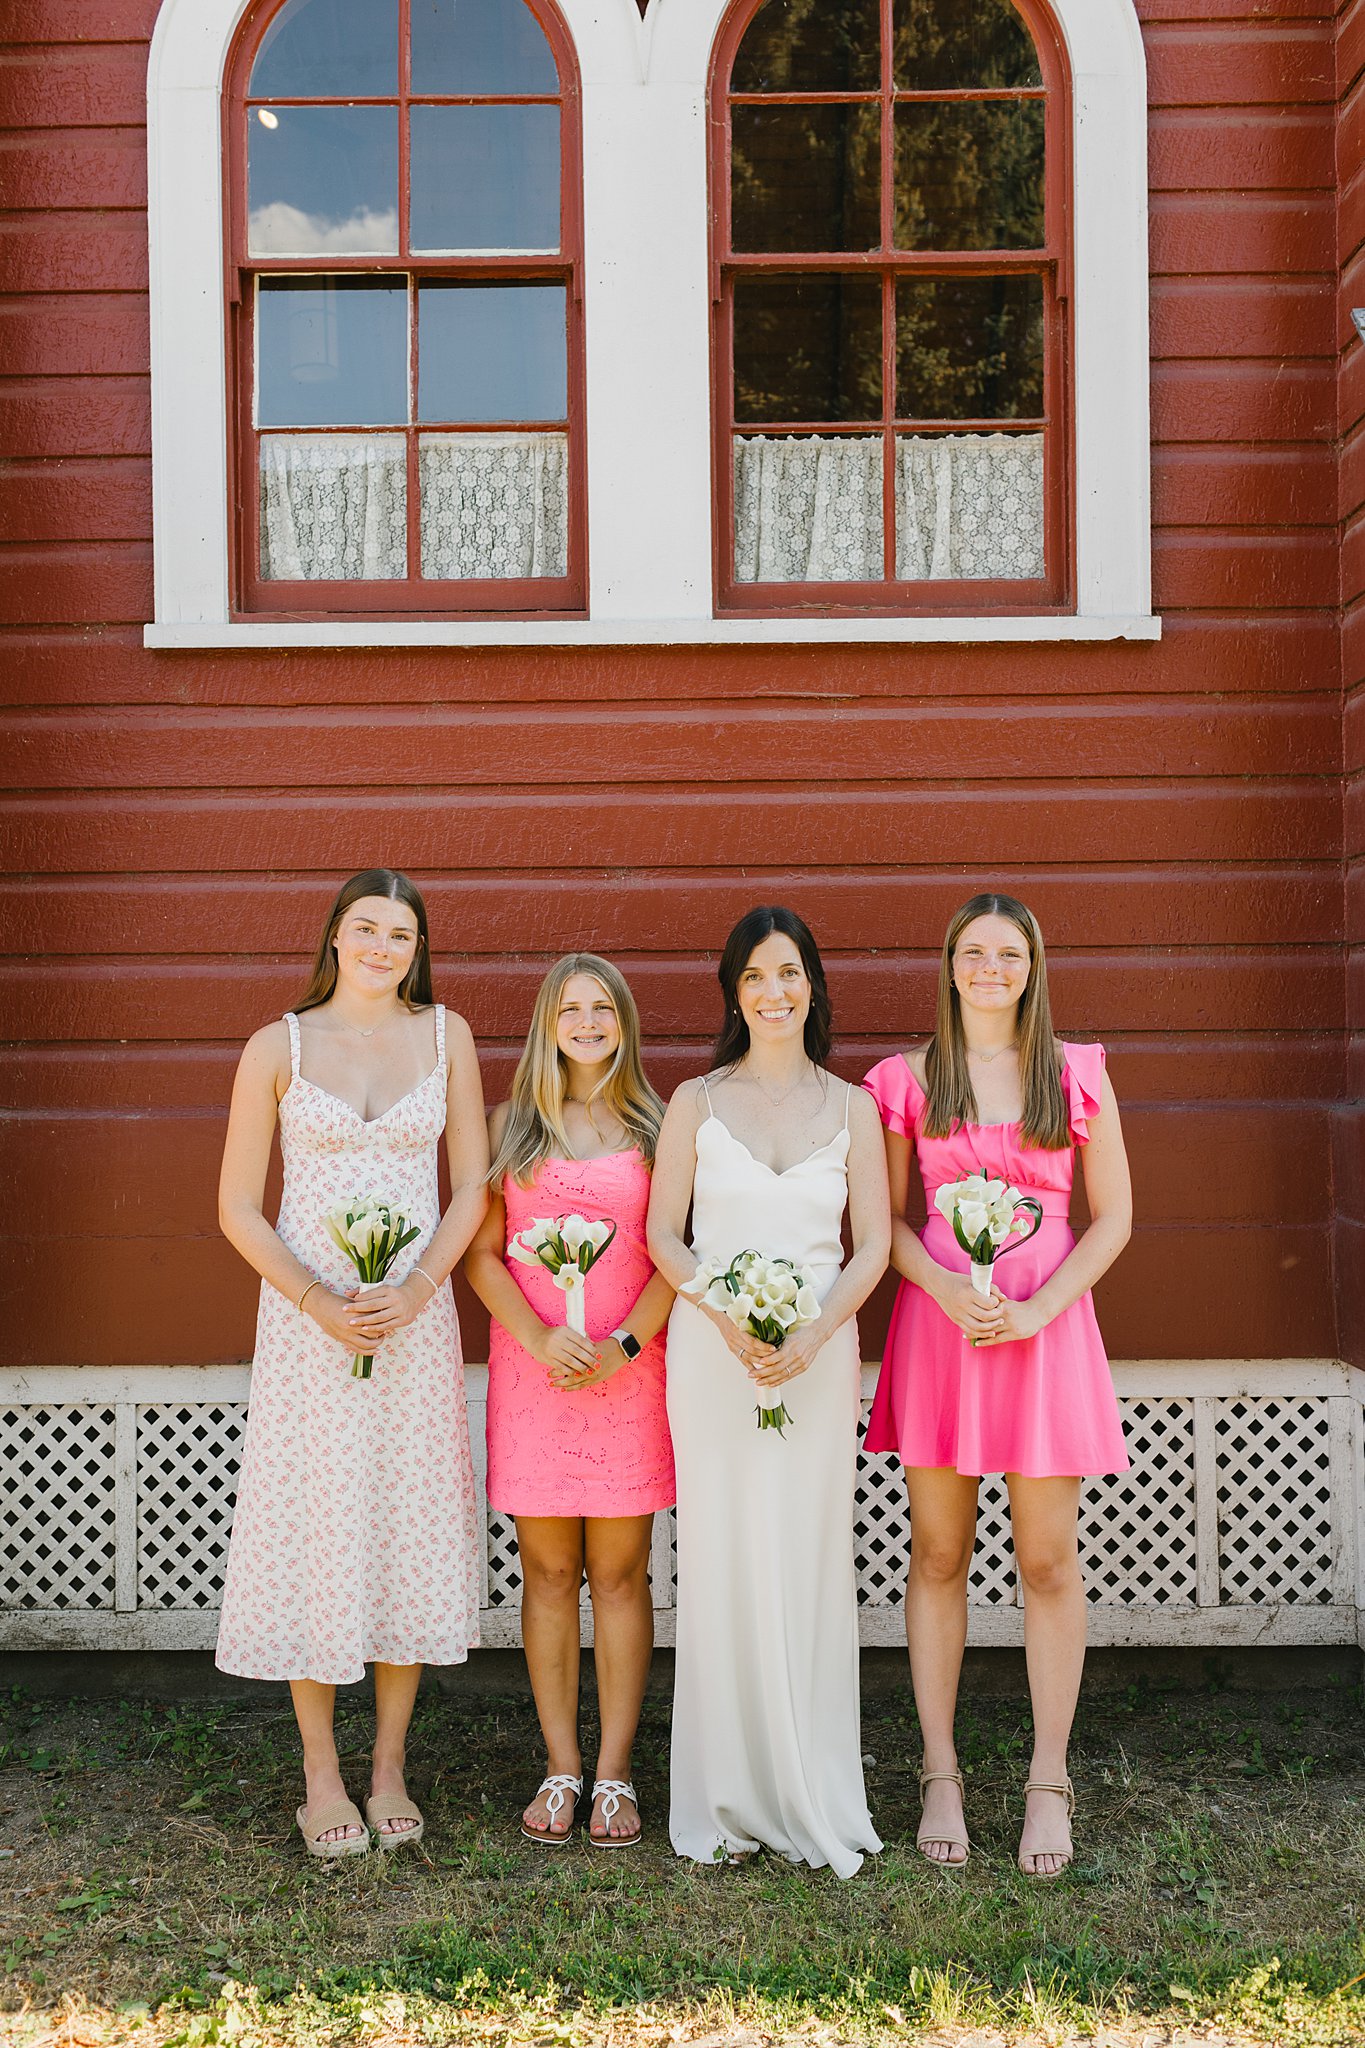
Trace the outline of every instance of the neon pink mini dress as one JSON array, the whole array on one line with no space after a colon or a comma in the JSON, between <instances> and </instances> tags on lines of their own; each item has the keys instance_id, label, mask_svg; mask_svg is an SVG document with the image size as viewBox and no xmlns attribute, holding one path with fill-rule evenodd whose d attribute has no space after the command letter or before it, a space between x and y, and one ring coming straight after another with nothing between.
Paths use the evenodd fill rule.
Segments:
<instances>
[{"instance_id":1,"label":"neon pink mini dress","mask_svg":"<svg viewBox=\"0 0 1365 2048\"><path fill-rule=\"evenodd\" d=\"M864 1449L896 1452L905 1466L955 1469L966 1476L1010 1472L1025 1476L1112 1475L1129 1469L1117 1399L1089 1291L1032 1339L976 1350L923 1289L902 1279L894 1308ZM1068 1219L1075 1147L1053 1151L1023 1146L1017 1123L963 1126L944 1139L922 1135L925 1094L902 1055L876 1065L864 1079L887 1128L911 1140L923 1179L929 1214L921 1240L938 1265L965 1272L970 1263L933 1200L936 1189L976 1171L998 1177L1041 1202L1045 1216L1035 1236L1003 1259L995 1274L1000 1293L1026 1300L1059 1268L1076 1243ZM1064 1045L1063 1083L1074 1144L1087 1142L1088 1122L1100 1108L1104 1050L1098 1045Z\"/></svg>"}]
</instances>

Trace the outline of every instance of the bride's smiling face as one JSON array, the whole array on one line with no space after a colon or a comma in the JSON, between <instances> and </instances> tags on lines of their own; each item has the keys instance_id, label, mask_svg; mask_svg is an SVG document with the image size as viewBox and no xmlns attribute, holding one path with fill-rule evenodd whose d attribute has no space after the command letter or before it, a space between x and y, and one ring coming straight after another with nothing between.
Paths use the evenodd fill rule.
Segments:
<instances>
[{"instance_id":1,"label":"bride's smiling face","mask_svg":"<svg viewBox=\"0 0 1365 2048\"><path fill-rule=\"evenodd\" d=\"M740 1011L754 1044L781 1044L794 1037L801 1039L811 1002L811 986L794 939L775 931L754 949L739 976L736 994Z\"/></svg>"}]
</instances>

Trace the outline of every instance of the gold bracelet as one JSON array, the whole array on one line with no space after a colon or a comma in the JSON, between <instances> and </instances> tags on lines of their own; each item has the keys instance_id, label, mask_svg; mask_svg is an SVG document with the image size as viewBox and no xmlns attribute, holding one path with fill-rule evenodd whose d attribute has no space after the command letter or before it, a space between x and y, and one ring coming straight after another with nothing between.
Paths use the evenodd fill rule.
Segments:
<instances>
[{"instance_id":1,"label":"gold bracelet","mask_svg":"<svg viewBox=\"0 0 1365 2048\"><path fill-rule=\"evenodd\" d=\"M295 1304L297 1312L302 1314L303 1306L308 1294L313 1288L321 1285L321 1281L315 1278L309 1282Z\"/></svg>"},{"instance_id":2,"label":"gold bracelet","mask_svg":"<svg viewBox=\"0 0 1365 2048\"><path fill-rule=\"evenodd\" d=\"M428 1283L432 1290L433 1294L439 1290L440 1286L420 1264L415 1264L410 1271L420 1274Z\"/></svg>"}]
</instances>

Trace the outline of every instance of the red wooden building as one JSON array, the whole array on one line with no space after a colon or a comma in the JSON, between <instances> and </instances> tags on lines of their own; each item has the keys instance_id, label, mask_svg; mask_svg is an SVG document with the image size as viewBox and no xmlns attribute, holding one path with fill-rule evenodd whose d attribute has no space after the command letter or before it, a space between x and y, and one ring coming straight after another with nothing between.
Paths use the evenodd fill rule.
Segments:
<instances>
[{"instance_id":1,"label":"red wooden building","mask_svg":"<svg viewBox=\"0 0 1365 2048\"><path fill-rule=\"evenodd\" d=\"M756 900L791 902L812 921L829 963L841 1070L853 1075L927 1026L945 918L981 885L1022 893L1048 933L1062 1029L1107 1043L1133 1151L1139 1228L1099 1300L1134 1443L1134 1475L1089 1496L1086 1531L1098 1635L1111 1641L1365 1642L1365 351L1365 0L649 0L187 0L29 0L6 11L0 155L0 546L4 583L5 1234L13 1249L0 1434L13 1525L0 1540L0 1646L208 1643L247 1377L255 1283L215 1230L215 1172L237 1046L288 1003L337 880L377 861L412 872L432 906L441 996L472 1020L491 1098L504 1086L544 962L578 944L618 959L638 992L660 1087L700 1068L715 1020L714 958L733 916ZM904 1541L894 1476L869 1463L861 1495L866 1639L892 1640ZM974 1594L978 1640L1017 1639L1011 1560L988 1510ZM514 1633L515 1576L500 1527L489 1535L489 1639ZM484 1331L466 1300L466 1352L484 1357Z\"/></svg>"}]
</instances>

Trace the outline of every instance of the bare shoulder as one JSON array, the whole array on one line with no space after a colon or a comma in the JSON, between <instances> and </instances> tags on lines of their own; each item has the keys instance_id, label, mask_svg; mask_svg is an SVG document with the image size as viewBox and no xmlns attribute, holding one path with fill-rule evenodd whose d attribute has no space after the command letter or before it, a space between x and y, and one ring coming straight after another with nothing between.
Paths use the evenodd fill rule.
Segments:
<instances>
[{"instance_id":1,"label":"bare shoulder","mask_svg":"<svg viewBox=\"0 0 1365 2048\"><path fill-rule=\"evenodd\" d=\"M505 1101L494 1106L488 1116L488 1125L490 1144L494 1153L499 1149L511 1108L511 1101Z\"/></svg>"},{"instance_id":2,"label":"bare shoulder","mask_svg":"<svg viewBox=\"0 0 1365 2048\"><path fill-rule=\"evenodd\" d=\"M461 1056L475 1056L475 1042L471 1028L462 1014L448 1008L445 1011L445 1030L448 1061L458 1052Z\"/></svg>"},{"instance_id":3,"label":"bare shoulder","mask_svg":"<svg viewBox=\"0 0 1365 2048\"><path fill-rule=\"evenodd\" d=\"M930 1048L930 1042L926 1041L905 1050L903 1057L910 1070L921 1087L925 1087L927 1054Z\"/></svg>"},{"instance_id":4,"label":"bare shoulder","mask_svg":"<svg viewBox=\"0 0 1365 2048\"><path fill-rule=\"evenodd\" d=\"M850 1131L856 1135L871 1136L881 1142L883 1127L878 1106L867 1089L855 1083L852 1087L848 1097L848 1120Z\"/></svg>"},{"instance_id":5,"label":"bare shoulder","mask_svg":"<svg viewBox=\"0 0 1365 2048\"><path fill-rule=\"evenodd\" d=\"M706 1082L713 1078L696 1076L685 1080L673 1091L668 1104L668 1117L677 1125L689 1125L696 1129L709 1113L706 1097Z\"/></svg>"},{"instance_id":6,"label":"bare shoulder","mask_svg":"<svg viewBox=\"0 0 1365 2048\"><path fill-rule=\"evenodd\" d=\"M279 1018L259 1029L246 1041L241 1058L242 1069L255 1072L262 1072L282 1066L288 1072L291 1067L291 1043L288 1025L284 1018Z\"/></svg>"}]
</instances>

